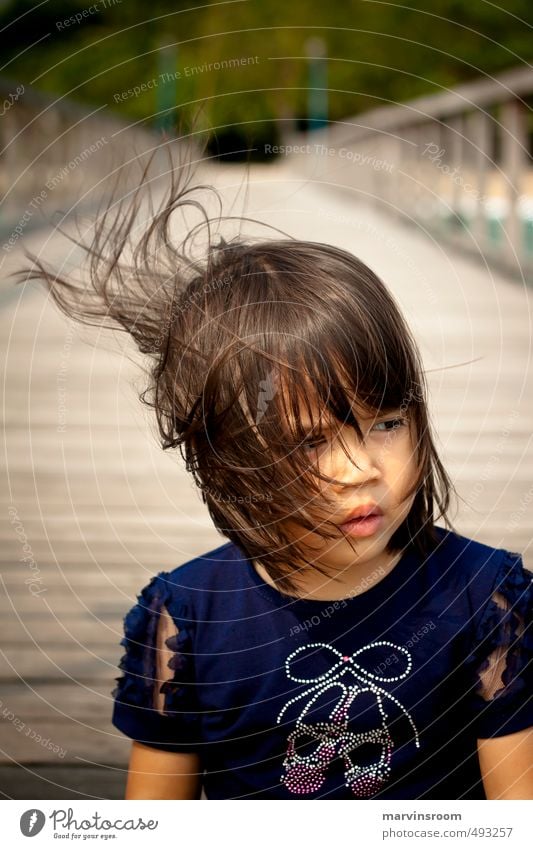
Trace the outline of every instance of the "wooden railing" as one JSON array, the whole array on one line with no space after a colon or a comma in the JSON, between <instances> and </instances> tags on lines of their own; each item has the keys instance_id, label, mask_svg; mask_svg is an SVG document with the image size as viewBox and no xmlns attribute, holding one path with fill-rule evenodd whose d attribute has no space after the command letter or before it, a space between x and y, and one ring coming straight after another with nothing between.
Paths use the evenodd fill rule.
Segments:
<instances>
[{"instance_id":1,"label":"wooden railing","mask_svg":"<svg viewBox=\"0 0 533 849\"><path fill-rule=\"evenodd\" d=\"M497 79L481 79L434 96L418 98L400 105L385 106L305 134L292 134L284 139L285 147L296 149L290 158L307 177L350 188L357 200L369 202L407 222L422 226L457 248L466 248L485 262L501 266L533 282L533 173L531 155L533 84L533 69L522 67L501 74ZM119 164L154 145L155 134L138 127L133 130L104 109L91 110L26 89L18 83L0 78L0 235L3 244L7 235L16 241L19 233L58 210L94 204Z\"/></svg>"},{"instance_id":2,"label":"wooden railing","mask_svg":"<svg viewBox=\"0 0 533 849\"><path fill-rule=\"evenodd\" d=\"M293 134L284 140L285 144L300 147L291 156L309 178L348 187L358 201L364 200L406 221L411 221L426 228L453 245L474 252L483 262L494 263L533 282L533 172L531 159L533 68L521 67L501 74L497 79L483 78L437 95L418 98L400 105L382 107L305 134Z\"/></svg>"},{"instance_id":3,"label":"wooden railing","mask_svg":"<svg viewBox=\"0 0 533 849\"><path fill-rule=\"evenodd\" d=\"M64 99L45 95L14 81L0 79L0 237L2 250L9 251L26 231L37 224L44 224L61 213L95 207L100 197L107 191L118 167L137 153L149 150L157 142L154 134L137 126L133 129L103 108L91 110Z\"/></svg>"}]
</instances>

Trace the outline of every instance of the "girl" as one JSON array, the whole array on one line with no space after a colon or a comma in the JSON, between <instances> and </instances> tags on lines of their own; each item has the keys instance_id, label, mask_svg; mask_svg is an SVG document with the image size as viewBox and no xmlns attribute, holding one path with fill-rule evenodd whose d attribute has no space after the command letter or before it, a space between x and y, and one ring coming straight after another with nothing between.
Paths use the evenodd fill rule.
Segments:
<instances>
[{"instance_id":1,"label":"girl","mask_svg":"<svg viewBox=\"0 0 533 849\"><path fill-rule=\"evenodd\" d=\"M188 177L179 180L174 166L168 195L140 239L134 231L141 195L137 190L132 207L111 203L88 246L90 285L84 288L36 263L29 275L45 280L55 301L69 315L90 323L106 321L128 332L151 363L151 384L141 398L155 410L164 450L178 447L225 544L149 580L124 620L123 655L114 695L113 725L133 740L126 795L128 799L196 799L203 789L207 799L533 799L532 586L520 554L463 537L446 517L453 487L437 455L428 417L425 376L415 342L385 284L358 258L334 246L285 238L213 240L212 223ZM171 231L171 217L188 206L200 211L204 219L177 245ZM204 234L200 258L194 254L193 242Z\"/></svg>"}]
</instances>

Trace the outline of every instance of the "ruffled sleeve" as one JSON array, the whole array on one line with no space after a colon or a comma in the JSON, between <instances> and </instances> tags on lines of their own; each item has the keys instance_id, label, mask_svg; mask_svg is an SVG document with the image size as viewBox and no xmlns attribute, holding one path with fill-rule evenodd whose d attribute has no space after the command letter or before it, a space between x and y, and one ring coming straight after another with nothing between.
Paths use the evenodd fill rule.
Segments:
<instances>
[{"instance_id":1,"label":"ruffled sleeve","mask_svg":"<svg viewBox=\"0 0 533 849\"><path fill-rule=\"evenodd\" d=\"M506 551L501 563L489 600L481 611L477 622L473 648L467 660L467 670L472 685L471 696L477 738L499 737L533 726L533 644L532 621L533 599L533 574L525 569L520 554Z\"/></svg>"},{"instance_id":2,"label":"ruffled sleeve","mask_svg":"<svg viewBox=\"0 0 533 849\"><path fill-rule=\"evenodd\" d=\"M176 598L168 573L162 572L152 578L138 596L138 600L124 618L124 637L120 644L126 649L119 664L123 674L116 679L117 685L112 692L114 702L112 724L129 737L150 746L170 751L194 751L199 746L199 726L195 696L190 612L186 602Z\"/></svg>"}]
</instances>

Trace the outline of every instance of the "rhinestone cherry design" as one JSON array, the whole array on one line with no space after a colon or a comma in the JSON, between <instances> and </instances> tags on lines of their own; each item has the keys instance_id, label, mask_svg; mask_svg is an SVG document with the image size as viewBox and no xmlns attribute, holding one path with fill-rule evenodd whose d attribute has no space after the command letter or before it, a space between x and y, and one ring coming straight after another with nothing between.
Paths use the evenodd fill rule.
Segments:
<instances>
[{"instance_id":1,"label":"rhinestone cherry design","mask_svg":"<svg viewBox=\"0 0 533 849\"><path fill-rule=\"evenodd\" d=\"M356 797L368 798L374 795L390 777L392 753L394 745L387 724L388 717L383 704L389 700L398 706L409 721L412 728L416 747L420 746L418 732L412 718L400 702L376 682L396 682L407 677L413 667L409 650L388 641L375 641L357 650L351 657L342 654L328 644L319 642L301 646L289 655L285 663L287 677L296 682L312 685L303 692L288 701L277 716L278 724L289 706L303 699L308 698L296 721L296 726L289 736L287 754L283 764L285 771L280 780L292 794L307 794L317 791L324 782L329 765L336 756L343 759L346 785ZM400 675L378 675L367 670L356 659L370 650L384 646L402 654L408 663ZM354 700L364 692L374 694L382 723L372 730L360 732L349 726L349 709ZM311 678L296 677L290 666L298 656L313 649L323 649L333 656L333 664L326 672ZM306 722L306 714L323 694L335 689L339 690L339 697L326 722ZM358 750L364 744L374 745L377 755L363 766L357 759ZM311 751L301 755L298 750L304 746Z\"/></svg>"}]
</instances>

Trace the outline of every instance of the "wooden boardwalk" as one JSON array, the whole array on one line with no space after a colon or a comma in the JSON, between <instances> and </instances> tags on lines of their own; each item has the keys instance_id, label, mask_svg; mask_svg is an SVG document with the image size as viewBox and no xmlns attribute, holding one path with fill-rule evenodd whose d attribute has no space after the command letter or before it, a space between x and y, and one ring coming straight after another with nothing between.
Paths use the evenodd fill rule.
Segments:
<instances>
[{"instance_id":1,"label":"wooden boardwalk","mask_svg":"<svg viewBox=\"0 0 533 849\"><path fill-rule=\"evenodd\" d=\"M95 348L87 344L91 331L79 331L58 314L35 285L15 294L4 282L0 311L5 393L1 547L2 626L0 732L0 791L3 797L25 799L122 798L130 742L111 725L112 693L121 656L122 619L152 575L223 543L177 457L160 452L147 411L137 401L136 388L142 389L142 376L115 344ZM404 227L361 205L350 194L307 183L288 164L252 167L247 212L298 237L339 244L360 256L388 283L403 309L421 347L431 386L432 415L443 459L463 499L453 517L459 530L489 544L522 551L526 565L532 569L533 447L532 291L459 254L452 254L415 228ZM68 246L50 230L30 233L24 243L32 250L43 249L51 261L61 261ZM229 202L244 176L240 166L224 166L214 176ZM5 260L3 277L22 257L18 248Z\"/></svg>"}]
</instances>

